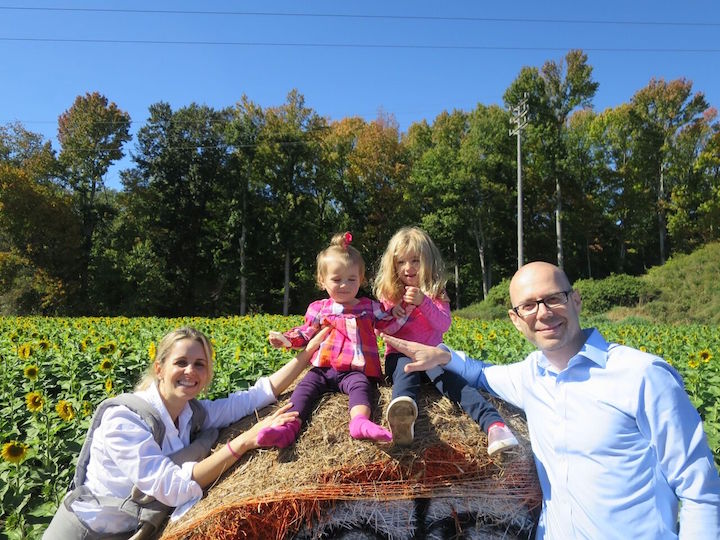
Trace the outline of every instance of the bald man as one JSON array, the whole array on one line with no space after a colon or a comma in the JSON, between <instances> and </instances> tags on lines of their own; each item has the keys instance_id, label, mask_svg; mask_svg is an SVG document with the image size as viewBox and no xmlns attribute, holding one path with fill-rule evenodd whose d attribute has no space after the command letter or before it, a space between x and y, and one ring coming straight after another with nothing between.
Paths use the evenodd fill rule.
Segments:
<instances>
[{"instance_id":1,"label":"bald man","mask_svg":"<svg viewBox=\"0 0 720 540\"><path fill-rule=\"evenodd\" d=\"M608 343L596 329L580 329L579 315L582 302L563 271L550 263L534 262L521 267L510 282L510 318L517 329L538 348L523 361L499 367L473 359L442 345L436 348L384 336L385 341L413 359L406 370L426 370L438 365L461 375L470 385L489 392L522 409L526 414L530 439L544 499L536 538L557 539L651 539L716 540L720 538L720 481L699 415L688 398L679 374L661 358L626 346Z\"/></svg>"}]
</instances>

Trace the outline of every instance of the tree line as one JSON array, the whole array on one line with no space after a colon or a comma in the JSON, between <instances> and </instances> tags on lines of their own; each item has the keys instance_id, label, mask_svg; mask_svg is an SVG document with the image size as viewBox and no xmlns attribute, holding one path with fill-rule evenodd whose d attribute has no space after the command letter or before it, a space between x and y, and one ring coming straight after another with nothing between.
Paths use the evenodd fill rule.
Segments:
<instances>
[{"instance_id":1,"label":"tree line","mask_svg":"<svg viewBox=\"0 0 720 540\"><path fill-rule=\"evenodd\" d=\"M368 121L355 117L331 121L309 107L297 89L290 92L284 105L263 108L244 96L235 105L221 109L195 104L174 110L163 101L150 106L148 120L138 129L131 154L132 166L121 172L122 190L107 189L103 180L110 166L124 156L124 145L130 141L130 116L98 92L79 96L58 120L58 153L43 137L16 123L0 127L0 309L3 313L164 315L222 315L255 312L298 313L319 294L314 285L315 256L335 232L350 230L372 273L390 236L402 225L419 224L435 239L446 259L450 276L448 292L456 308L484 299L490 287L516 270L516 140L509 135L513 109L525 96L529 107L528 122L522 133L524 259L558 262L572 278L600 278L615 273L639 274L676 252L687 252L720 236L720 126L714 110L688 80L652 80L626 103L599 113L591 107L598 86L584 52L575 49L560 60L522 69L504 93L504 106L478 104L474 110L443 112L431 122L415 122L402 134L391 115Z\"/></svg>"}]
</instances>

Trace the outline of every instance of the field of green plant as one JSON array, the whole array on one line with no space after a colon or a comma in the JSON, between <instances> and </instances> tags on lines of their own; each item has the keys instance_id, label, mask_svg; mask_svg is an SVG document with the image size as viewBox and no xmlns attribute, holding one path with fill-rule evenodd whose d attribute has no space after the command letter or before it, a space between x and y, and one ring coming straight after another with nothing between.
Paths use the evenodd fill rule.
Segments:
<instances>
[{"instance_id":1,"label":"field of green plant","mask_svg":"<svg viewBox=\"0 0 720 540\"><path fill-rule=\"evenodd\" d=\"M217 397L252 383L261 375L271 372L289 359L292 353L272 349L266 342L267 330L288 328L302 322L302 317L258 316L214 319L106 318L58 318L0 317L0 443L3 449L0 464L0 524L9 538L37 538L50 520L71 479L75 462L94 408L105 398L132 389L150 363L157 341L165 332L184 324L193 325L211 336L216 352L214 381L208 397ZM608 340L627 344L662 356L681 373L690 397L704 419L706 432L718 466L720 462L720 327L703 325L655 325L638 322L622 324L601 323L600 329ZM533 349L508 321L486 321L455 318L445 343L496 364L517 361Z\"/></svg>"}]
</instances>

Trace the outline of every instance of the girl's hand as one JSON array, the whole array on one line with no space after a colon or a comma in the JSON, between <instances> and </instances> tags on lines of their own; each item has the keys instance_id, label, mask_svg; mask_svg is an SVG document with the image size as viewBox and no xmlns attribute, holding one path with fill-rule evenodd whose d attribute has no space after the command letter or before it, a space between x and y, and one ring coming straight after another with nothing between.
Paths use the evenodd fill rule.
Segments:
<instances>
[{"instance_id":1,"label":"girl's hand","mask_svg":"<svg viewBox=\"0 0 720 540\"><path fill-rule=\"evenodd\" d=\"M260 430L266 427L277 427L288 423L298 418L299 413L296 411L288 412L292 405L292 403L287 403L272 414L266 417L252 426L249 430L238 436L238 437L246 437L251 443L252 448L259 448L260 446L257 441L257 437Z\"/></svg>"},{"instance_id":2,"label":"girl's hand","mask_svg":"<svg viewBox=\"0 0 720 540\"><path fill-rule=\"evenodd\" d=\"M282 348L289 348L291 345L288 339L279 332L275 331L270 331L268 336L268 340L272 347L277 348L275 349Z\"/></svg>"},{"instance_id":3,"label":"girl's hand","mask_svg":"<svg viewBox=\"0 0 720 540\"><path fill-rule=\"evenodd\" d=\"M412 304L418 306L424 301L425 295L420 288L412 286L407 286L402 300L408 304Z\"/></svg>"}]
</instances>

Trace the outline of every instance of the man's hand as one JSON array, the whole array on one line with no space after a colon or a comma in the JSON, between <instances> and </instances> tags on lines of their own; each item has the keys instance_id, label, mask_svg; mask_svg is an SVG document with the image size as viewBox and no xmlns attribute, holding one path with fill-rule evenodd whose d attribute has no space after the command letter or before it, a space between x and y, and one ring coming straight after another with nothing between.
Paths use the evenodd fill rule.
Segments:
<instances>
[{"instance_id":1,"label":"man's hand","mask_svg":"<svg viewBox=\"0 0 720 540\"><path fill-rule=\"evenodd\" d=\"M450 353L439 348L397 338L389 335L381 334L382 339L389 345L407 356L414 361L405 366L404 372L425 371L436 366L441 366L446 364L450 361L451 357Z\"/></svg>"}]
</instances>

